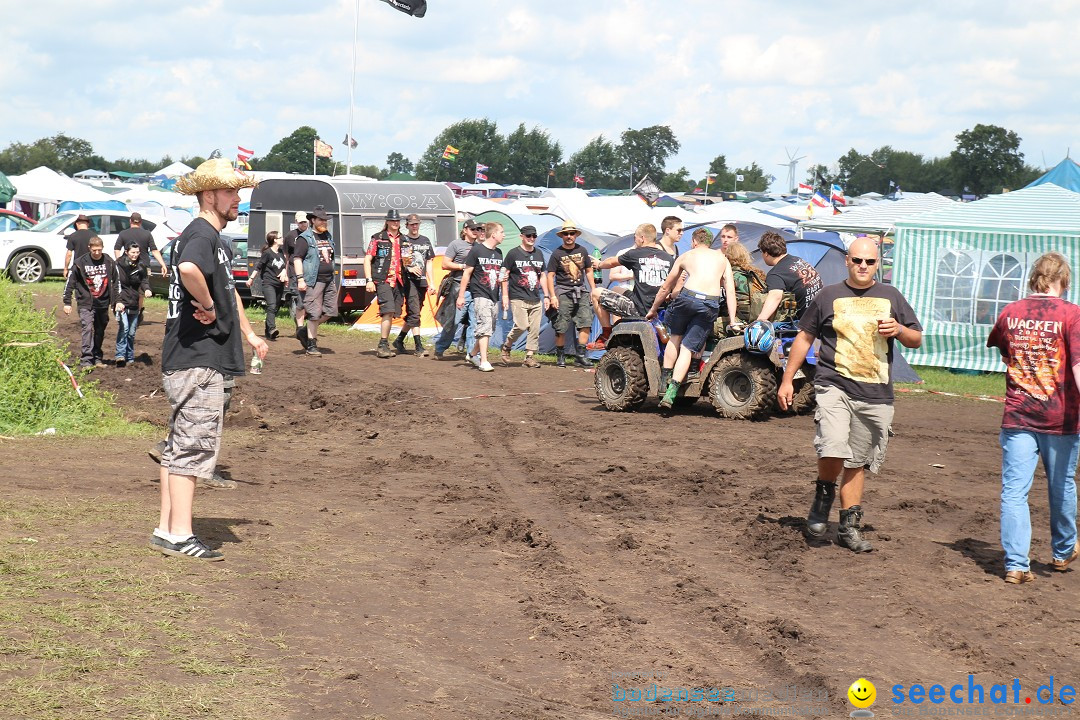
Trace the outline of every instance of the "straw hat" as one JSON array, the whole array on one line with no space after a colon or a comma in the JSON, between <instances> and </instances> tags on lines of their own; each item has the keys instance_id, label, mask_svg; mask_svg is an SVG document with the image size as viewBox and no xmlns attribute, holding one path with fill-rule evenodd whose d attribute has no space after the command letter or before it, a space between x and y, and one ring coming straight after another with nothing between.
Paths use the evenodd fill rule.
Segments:
<instances>
[{"instance_id":1,"label":"straw hat","mask_svg":"<svg viewBox=\"0 0 1080 720\"><path fill-rule=\"evenodd\" d=\"M179 193L187 195L193 195L200 192L221 189L231 189L252 188L257 185L257 181L234 168L231 162L223 158L216 158L203 162L194 171L183 176L177 180L175 190Z\"/></svg>"},{"instance_id":2,"label":"straw hat","mask_svg":"<svg viewBox=\"0 0 1080 720\"><path fill-rule=\"evenodd\" d=\"M560 236L571 234L576 237L581 235L582 232L573 221L567 220L563 224L560 230L557 234Z\"/></svg>"}]
</instances>

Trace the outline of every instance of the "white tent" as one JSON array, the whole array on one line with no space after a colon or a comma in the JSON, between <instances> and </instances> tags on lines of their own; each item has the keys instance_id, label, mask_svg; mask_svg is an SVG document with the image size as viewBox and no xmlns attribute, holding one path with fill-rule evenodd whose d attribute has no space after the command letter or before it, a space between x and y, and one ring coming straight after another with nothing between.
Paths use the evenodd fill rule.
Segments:
<instances>
[{"instance_id":1,"label":"white tent","mask_svg":"<svg viewBox=\"0 0 1080 720\"><path fill-rule=\"evenodd\" d=\"M26 207L18 203L40 205L36 216L43 218L56 213L58 205L64 201L83 202L102 202L116 200L113 196L42 166L29 171L22 175L9 177L10 181L16 186L17 192L12 201L13 206Z\"/></svg>"},{"instance_id":2,"label":"white tent","mask_svg":"<svg viewBox=\"0 0 1080 720\"><path fill-rule=\"evenodd\" d=\"M184 163L176 161L152 174L155 175L163 175L168 178L178 177L186 174L194 171L194 169Z\"/></svg>"},{"instance_id":3,"label":"white tent","mask_svg":"<svg viewBox=\"0 0 1080 720\"><path fill-rule=\"evenodd\" d=\"M716 224L747 222L755 223L778 229L792 227L794 223L789 220L762 212L743 203L737 202L723 202L699 207L688 219L684 218L686 222Z\"/></svg>"},{"instance_id":4,"label":"white tent","mask_svg":"<svg viewBox=\"0 0 1080 720\"><path fill-rule=\"evenodd\" d=\"M73 177L78 178L107 178L108 174L102 171L92 169L88 169L74 174Z\"/></svg>"},{"instance_id":5,"label":"white tent","mask_svg":"<svg viewBox=\"0 0 1080 720\"><path fill-rule=\"evenodd\" d=\"M935 193L917 194L912 193L897 201L881 201L869 206L856 208L839 215L831 215L826 207L820 216L800 222L800 228L819 230L830 230L840 232L875 234L883 235L892 233L897 221L928 211L957 206L957 202Z\"/></svg>"}]
</instances>

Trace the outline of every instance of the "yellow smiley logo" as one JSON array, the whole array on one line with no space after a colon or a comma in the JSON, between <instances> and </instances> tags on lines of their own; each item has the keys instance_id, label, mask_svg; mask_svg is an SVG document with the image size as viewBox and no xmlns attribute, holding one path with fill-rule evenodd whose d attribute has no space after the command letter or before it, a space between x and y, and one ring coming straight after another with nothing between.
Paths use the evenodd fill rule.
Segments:
<instances>
[{"instance_id":1,"label":"yellow smiley logo","mask_svg":"<svg viewBox=\"0 0 1080 720\"><path fill-rule=\"evenodd\" d=\"M848 688L848 699L853 706L860 709L865 709L872 705L876 699L876 689L874 685L864 678L859 678Z\"/></svg>"}]
</instances>

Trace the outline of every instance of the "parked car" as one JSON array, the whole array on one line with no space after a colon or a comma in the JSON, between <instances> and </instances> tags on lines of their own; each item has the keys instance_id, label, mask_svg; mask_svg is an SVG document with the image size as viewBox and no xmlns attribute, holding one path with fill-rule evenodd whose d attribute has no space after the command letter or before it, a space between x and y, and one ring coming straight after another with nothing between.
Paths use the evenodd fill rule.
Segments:
<instances>
[{"instance_id":1,"label":"parked car","mask_svg":"<svg viewBox=\"0 0 1080 720\"><path fill-rule=\"evenodd\" d=\"M35 224L32 219L16 211L0 208L0 232L4 232L29 229Z\"/></svg>"},{"instance_id":2,"label":"parked car","mask_svg":"<svg viewBox=\"0 0 1080 720\"><path fill-rule=\"evenodd\" d=\"M232 246L232 269L235 286L244 304L248 304L251 300L251 291L247 284L248 273L247 246L247 236L228 233L222 233L222 237ZM151 255L150 266L151 273L150 282L151 290L153 295L168 298L169 277L161 277L161 267L155 258ZM171 257L174 241L170 241L161 248L162 257L168 265L171 261Z\"/></svg>"},{"instance_id":3,"label":"parked car","mask_svg":"<svg viewBox=\"0 0 1080 720\"><path fill-rule=\"evenodd\" d=\"M12 280L21 283L31 283L40 281L47 275L62 275L66 250L66 236L75 230L74 223L79 214L86 214L91 221L91 230L103 240L106 252L111 254L118 234L130 226L130 212L106 209L85 213L66 211L49 217L27 230L17 230L0 233L0 268L4 269ZM168 225L163 217L144 216L141 224L152 233L159 249L179 234Z\"/></svg>"}]
</instances>

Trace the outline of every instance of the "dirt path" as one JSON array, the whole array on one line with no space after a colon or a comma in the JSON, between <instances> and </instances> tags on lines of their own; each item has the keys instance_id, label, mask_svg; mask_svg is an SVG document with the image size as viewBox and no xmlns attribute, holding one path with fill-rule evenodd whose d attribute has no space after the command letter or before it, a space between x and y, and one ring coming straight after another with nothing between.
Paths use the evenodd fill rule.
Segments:
<instances>
[{"instance_id":1,"label":"dirt path","mask_svg":"<svg viewBox=\"0 0 1080 720\"><path fill-rule=\"evenodd\" d=\"M859 557L834 545L810 546L800 534L813 479L812 419L791 417L753 424L719 420L704 402L666 421L652 410L625 416L598 409L589 374L574 370L509 368L483 375L459 363L404 357L378 361L371 343L350 337L321 343L334 352L320 359L305 358L292 340L273 343L263 376L241 378L221 463L241 487L233 492L199 492L196 530L226 551L230 579L219 612L244 616L282 644L266 657L288 668L294 717L589 718L613 713L613 687L647 687L643 680L612 680L613 673L651 672L667 687L798 688L828 695L828 714L847 713L846 688L861 675L878 683L878 714L888 716L888 688L895 684L966 682L968 672L987 686L1017 678L1031 691L1053 675L1070 683L1080 654L1077 572L1050 574L1045 492L1032 492L1036 584L1018 589L1002 584L997 518L999 405L975 401L901 396L885 474L869 481L864 504L876 552ZM157 487L141 442L119 444L136 463L118 461L115 449L93 453L85 442L40 441L0 445L3 483L22 495L113 493L146 506L145 526L116 529L139 566L172 562L141 548L156 518ZM164 424L168 407L158 391L162 319L152 315L137 339L154 363L95 373L133 418ZM62 332L77 343L76 325L61 319ZM71 474L80 463L93 464L93 473Z\"/></svg>"}]
</instances>

